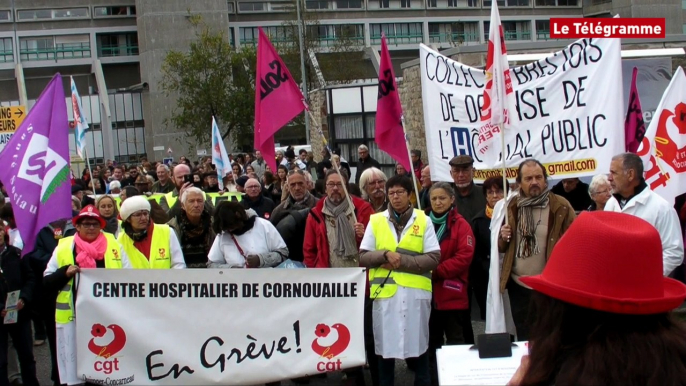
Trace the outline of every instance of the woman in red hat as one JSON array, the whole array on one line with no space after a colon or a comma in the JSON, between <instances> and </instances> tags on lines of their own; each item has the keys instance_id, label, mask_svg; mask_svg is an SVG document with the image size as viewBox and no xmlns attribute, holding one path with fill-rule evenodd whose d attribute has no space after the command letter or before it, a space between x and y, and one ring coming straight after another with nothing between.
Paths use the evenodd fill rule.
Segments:
<instances>
[{"instance_id":1,"label":"woman in red hat","mask_svg":"<svg viewBox=\"0 0 686 386\"><path fill-rule=\"evenodd\" d=\"M104 268L113 269L132 268L128 258L122 247L112 234L103 232L105 221L94 206L88 205L76 216L71 220L77 231L74 236L62 238L55 249L44 273L44 285L46 290L57 293L55 317L57 328L64 328L75 329L74 322L74 308L76 294L74 285L74 276L83 269ZM76 342L60 342L60 334L58 334L58 347L67 347L76 350Z\"/></svg>"},{"instance_id":2,"label":"woman in red hat","mask_svg":"<svg viewBox=\"0 0 686 386\"><path fill-rule=\"evenodd\" d=\"M541 274L522 278L523 282L535 291L532 297L532 310L533 322L530 337L529 356L523 358L521 365L509 385L686 385L686 327L671 316L671 311L681 305L686 297L686 285L673 279L663 277L661 239L655 228L647 222L634 216L609 212L582 212L555 247L546 266Z\"/></svg>"}]
</instances>

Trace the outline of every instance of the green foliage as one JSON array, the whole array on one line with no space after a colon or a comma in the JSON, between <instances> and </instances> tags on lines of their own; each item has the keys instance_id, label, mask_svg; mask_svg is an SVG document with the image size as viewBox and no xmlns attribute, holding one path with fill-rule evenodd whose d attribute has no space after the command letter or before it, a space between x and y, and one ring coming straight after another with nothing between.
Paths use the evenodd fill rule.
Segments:
<instances>
[{"instance_id":1,"label":"green foliage","mask_svg":"<svg viewBox=\"0 0 686 386\"><path fill-rule=\"evenodd\" d=\"M190 15L189 20L196 29L196 40L191 43L187 51L173 50L168 52L162 66L162 80L160 85L165 94L176 96L176 102L170 118L165 120L165 125L185 130L187 139L201 143L208 143L211 139L211 118L215 116L223 138L230 136L237 147L251 147L253 140L254 100L254 79L256 59L256 51L252 48L244 48L240 52L231 47L226 32L213 32L198 15Z\"/></svg>"}]
</instances>

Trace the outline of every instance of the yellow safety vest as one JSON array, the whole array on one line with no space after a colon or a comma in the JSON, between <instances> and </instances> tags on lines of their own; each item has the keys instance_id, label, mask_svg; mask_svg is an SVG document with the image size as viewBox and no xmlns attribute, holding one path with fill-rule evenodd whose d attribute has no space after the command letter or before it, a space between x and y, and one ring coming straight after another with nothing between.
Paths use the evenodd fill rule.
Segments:
<instances>
[{"instance_id":1,"label":"yellow safety vest","mask_svg":"<svg viewBox=\"0 0 686 386\"><path fill-rule=\"evenodd\" d=\"M207 193L207 196L211 197L212 205L216 207L218 202L227 201L239 201L239 203L242 199L243 194L234 192L229 192L231 193L225 193L221 195L218 193Z\"/></svg>"},{"instance_id":2,"label":"yellow safety vest","mask_svg":"<svg viewBox=\"0 0 686 386\"><path fill-rule=\"evenodd\" d=\"M132 239L124 232L120 232L118 240L128 257L134 269L171 269L171 260L170 239L171 229L168 225L158 224L154 224L154 228L152 236L150 252L150 258L146 257L135 247Z\"/></svg>"},{"instance_id":3,"label":"yellow safety vest","mask_svg":"<svg viewBox=\"0 0 686 386\"><path fill-rule=\"evenodd\" d=\"M57 297L55 319L58 324L66 324L74 320L74 311L72 289L73 281L73 277L59 292ZM107 249L104 257L105 267L108 269L121 269L122 265L120 253L120 246L114 236L108 233L103 233L107 241ZM74 236L71 236L60 239L57 248L57 262L59 267L74 265L74 255L73 251L74 243Z\"/></svg>"},{"instance_id":4,"label":"yellow safety vest","mask_svg":"<svg viewBox=\"0 0 686 386\"><path fill-rule=\"evenodd\" d=\"M401 239L399 243L396 242L395 230L391 228L384 213L373 214L369 221L375 238L377 251L386 250L395 252L399 248L419 254L423 253L423 246L424 236L428 222L428 218L421 210L413 209L416 216L414 222L405 226L409 229ZM431 292L432 288L431 273L423 275L392 271L382 268L374 268L369 270L370 298L389 298L395 295L398 285L409 288L419 289Z\"/></svg>"}]
</instances>

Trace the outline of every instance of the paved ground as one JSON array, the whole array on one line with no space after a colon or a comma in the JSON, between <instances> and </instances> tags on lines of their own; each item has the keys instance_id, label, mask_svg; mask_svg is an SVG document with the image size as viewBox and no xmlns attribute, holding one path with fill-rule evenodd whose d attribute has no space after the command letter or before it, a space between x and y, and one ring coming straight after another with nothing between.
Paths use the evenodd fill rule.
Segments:
<instances>
[{"instance_id":1,"label":"paved ground","mask_svg":"<svg viewBox=\"0 0 686 386\"><path fill-rule=\"evenodd\" d=\"M51 369L50 362L50 356L47 341L45 344L34 348L34 354L36 358L37 366L37 374L40 385L51 386L50 373ZM396 385L413 385L413 373L407 369L404 361L396 361ZM326 379L315 379L310 382L310 385L335 385L339 383L342 373L333 373L328 375ZM485 324L481 321L473 321L474 332L476 335L484 333ZM371 385L371 379L368 371L366 371L367 385ZM295 383L286 380L282 385L295 385Z\"/></svg>"}]
</instances>

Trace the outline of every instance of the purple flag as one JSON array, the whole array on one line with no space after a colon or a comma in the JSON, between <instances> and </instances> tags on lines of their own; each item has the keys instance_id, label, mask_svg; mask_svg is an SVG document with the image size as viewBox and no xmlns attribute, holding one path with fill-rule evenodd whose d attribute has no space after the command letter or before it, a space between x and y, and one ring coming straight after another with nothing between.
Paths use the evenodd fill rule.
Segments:
<instances>
[{"instance_id":1,"label":"purple flag","mask_svg":"<svg viewBox=\"0 0 686 386\"><path fill-rule=\"evenodd\" d=\"M61 76L58 72L50 82L0 155L0 179L4 184L13 207L16 224L25 245L22 256L31 251L39 231L51 222L72 216L71 201L68 135L69 127L64 90Z\"/></svg>"},{"instance_id":2,"label":"purple flag","mask_svg":"<svg viewBox=\"0 0 686 386\"><path fill-rule=\"evenodd\" d=\"M645 122L644 122L640 100L636 84L638 69L634 66L633 71L627 114L625 120L625 149L627 152L636 153L643 139L646 132Z\"/></svg>"}]
</instances>

